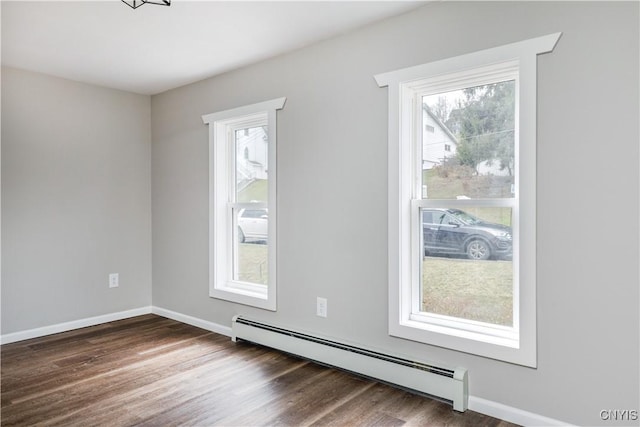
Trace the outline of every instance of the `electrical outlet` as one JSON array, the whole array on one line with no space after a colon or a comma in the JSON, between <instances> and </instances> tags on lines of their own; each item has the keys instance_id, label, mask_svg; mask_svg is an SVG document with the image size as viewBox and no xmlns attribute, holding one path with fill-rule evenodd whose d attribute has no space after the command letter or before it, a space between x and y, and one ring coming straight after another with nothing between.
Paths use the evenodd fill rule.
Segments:
<instances>
[{"instance_id":1,"label":"electrical outlet","mask_svg":"<svg viewBox=\"0 0 640 427\"><path fill-rule=\"evenodd\" d=\"M110 288L114 288L119 286L119 274L117 273L113 273L109 274L109 286Z\"/></svg>"},{"instance_id":2,"label":"electrical outlet","mask_svg":"<svg viewBox=\"0 0 640 427\"><path fill-rule=\"evenodd\" d=\"M328 303L326 298L317 297L317 313L316 311L317 316L323 317L327 318L327 307Z\"/></svg>"}]
</instances>

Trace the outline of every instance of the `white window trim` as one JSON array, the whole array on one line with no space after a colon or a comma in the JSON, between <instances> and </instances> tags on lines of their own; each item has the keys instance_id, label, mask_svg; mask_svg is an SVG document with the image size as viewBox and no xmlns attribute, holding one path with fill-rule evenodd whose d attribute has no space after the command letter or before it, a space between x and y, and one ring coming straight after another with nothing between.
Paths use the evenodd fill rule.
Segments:
<instances>
[{"instance_id":1,"label":"white window trim","mask_svg":"<svg viewBox=\"0 0 640 427\"><path fill-rule=\"evenodd\" d=\"M276 154L277 150L277 110L282 109L286 101L284 97L201 116L204 122L209 125L209 208L210 212L209 237L209 292L211 297L273 311L277 308L276 234L277 216L276 204L277 180ZM243 282L233 280L233 254L230 248L235 230L232 209L229 205L229 194L232 189L230 184L234 179L230 162L235 154L231 151L232 145L226 131L239 122L243 123L265 114L267 118L269 180L268 181L268 200L266 204L249 203L244 207L257 208L268 206L269 212L268 235L268 267L269 271L268 286ZM243 203L234 203L234 208L243 208Z\"/></svg>"},{"instance_id":2,"label":"white window trim","mask_svg":"<svg viewBox=\"0 0 640 427\"><path fill-rule=\"evenodd\" d=\"M388 182L389 335L532 367L537 367L536 330L536 90L537 55L553 51L561 32L493 48L377 75L375 79L380 87L388 87L389 113L388 146ZM436 83L440 76L449 83L456 72L463 78L470 71L515 61L518 65L519 89L517 103L519 122L519 141L516 145L516 158L527 159L517 165L519 180L515 185L517 201L514 214L519 232L519 244L514 244L513 260L517 265L519 285L514 287L514 312L518 319L514 319L514 328L495 327L492 332L479 322L451 323L447 318L429 315L427 320L412 313L412 280L416 277L414 255L420 250L411 233L419 219L413 218L416 206L412 199L415 185L413 172L416 160L412 139L413 123L405 120L416 110L406 101L419 86L414 83L426 79ZM465 202L477 206L492 201L470 200ZM430 206L439 203L446 205L451 201L431 202ZM521 192L517 188L527 189Z\"/></svg>"}]
</instances>

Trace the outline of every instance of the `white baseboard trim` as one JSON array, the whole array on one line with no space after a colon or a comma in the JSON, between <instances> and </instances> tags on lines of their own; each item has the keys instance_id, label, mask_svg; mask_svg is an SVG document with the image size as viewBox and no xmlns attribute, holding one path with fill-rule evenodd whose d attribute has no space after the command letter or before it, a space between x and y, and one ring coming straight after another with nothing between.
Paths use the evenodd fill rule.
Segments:
<instances>
[{"instance_id":1,"label":"white baseboard trim","mask_svg":"<svg viewBox=\"0 0 640 427\"><path fill-rule=\"evenodd\" d=\"M230 327L225 326L198 318L173 311L159 307L153 305L152 309L152 313L161 316L197 327L223 335L231 337L232 332Z\"/></svg>"},{"instance_id":2,"label":"white baseboard trim","mask_svg":"<svg viewBox=\"0 0 640 427\"><path fill-rule=\"evenodd\" d=\"M7 344L73 330L128 318L151 313L178 321L230 337L232 328L187 315L162 308L153 306L148 306L135 309L92 317L23 331L0 335L0 344Z\"/></svg>"},{"instance_id":3,"label":"white baseboard trim","mask_svg":"<svg viewBox=\"0 0 640 427\"><path fill-rule=\"evenodd\" d=\"M529 427L548 426L572 426L571 424L537 414L533 413L492 401L473 396L469 396L468 409L486 415L516 424Z\"/></svg>"},{"instance_id":4,"label":"white baseboard trim","mask_svg":"<svg viewBox=\"0 0 640 427\"><path fill-rule=\"evenodd\" d=\"M76 320L38 328L6 334L0 336L0 344L6 344L63 332L96 325L137 316L152 313L152 307L148 306L135 309Z\"/></svg>"}]
</instances>

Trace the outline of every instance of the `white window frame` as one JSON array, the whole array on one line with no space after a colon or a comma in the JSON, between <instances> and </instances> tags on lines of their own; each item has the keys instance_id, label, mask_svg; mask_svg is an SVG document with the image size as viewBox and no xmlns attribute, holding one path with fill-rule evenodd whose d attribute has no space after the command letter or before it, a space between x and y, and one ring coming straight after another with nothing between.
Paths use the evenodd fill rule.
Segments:
<instances>
[{"instance_id":1,"label":"white window frame","mask_svg":"<svg viewBox=\"0 0 640 427\"><path fill-rule=\"evenodd\" d=\"M536 82L537 55L552 51L562 33L558 33L377 75L375 79L380 87L388 87L389 112L388 146L388 195L389 335L531 367L537 367L536 330ZM505 80L505 76L516 76L516 136L515 140L516 168L515 194L513 199L436 200L422 199L421 182L416 171L420 166L420 109L416 105L422 94L433 93L434 88L447 90L491 83L491 74L495 74L494 82ZM514 276L514 324L512 328L432 314L419 313L419 294L421 250L420 246L421 226L418 213L421 207L448 207L459 206L505 206L513 208L514 250L513 254Z\"/></svg>"},{"instance_id":2,"label":"white window frame","mask_svg":"<svg viewBox=\"0 0 640 427\"><path fill-rule=\"evenodd\" d=\"M276 234L277 216L276 203L277 181L277 126L276 121L277 111L283 108L286 101L285 97L201 116L204 122L209 125L209 207L210 211L209 244L210 254L209 267L209 292L211 297L273 311L277 310ZM240 203L235 201L235 146L234 129L255 126L263 123L267 125L269 178L267 203L261 202ZM243 208L254 209L269 208L268 235L268 284L264 285L234 280L234 271L237 255L234 249L234 236L238 234L233 212Z\"/></svg>"}]
</instances>

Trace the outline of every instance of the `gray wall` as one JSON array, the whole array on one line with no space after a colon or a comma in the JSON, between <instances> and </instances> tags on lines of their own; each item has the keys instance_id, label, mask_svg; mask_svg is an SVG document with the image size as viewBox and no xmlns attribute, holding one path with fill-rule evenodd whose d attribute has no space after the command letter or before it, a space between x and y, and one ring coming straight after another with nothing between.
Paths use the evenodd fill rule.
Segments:
<instances>
[{"instance_id":1,"label":"gray wall","mask_svg":"<svg viewBox=\"0 0 640 427\"><path fill-rule=\"evenodd\" d=\"M2 79L2 334L31 329L151 305L151 141L149 97L83 84L35 73L3 67ZM120 288L108 289L108 273L120 273Z\"/></svg>"},{"instance_id":2,"label":"gray wall","mask_svg":"<svg viewBox=\"0 0 640 427\"><path fill-rule=\"evenodd\" d=\"M409 13L283 56L152 97L153 299L154 305L225 325L238 313L339 339L469 368L471 395L578 424L601 424L600 409L638 409L638 175L639 9L637 3L587 2L478 3L438 2ZM387 90L376 87L374 74L560 31L564 33L553 54L539 57L538 174L538 369L531 369L387 336L387 163ZM208 256L207 129L200 115L282 96L288 100L278 119L278 212L278 311L274 313L208 298ZM316 296L328 297L328 319L315 317Z\"/></svg>"}]
</instances>

